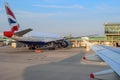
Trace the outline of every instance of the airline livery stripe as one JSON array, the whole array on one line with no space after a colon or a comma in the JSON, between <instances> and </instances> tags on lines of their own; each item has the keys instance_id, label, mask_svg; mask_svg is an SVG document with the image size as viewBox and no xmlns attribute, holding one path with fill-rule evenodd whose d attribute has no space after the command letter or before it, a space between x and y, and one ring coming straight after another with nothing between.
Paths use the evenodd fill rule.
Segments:
<instances>
[{"instance_id":1,"label":"airline livery stripe","mask_svg":"<svg viewBox=\"0 0 120 80\"><path fill-rule=\"evenodd\" d=\"M8 18L9 23L11 26L12 23L16 23L16 21L14 21L10 18Z\"/></svg>"},{"instance_id":2,"label":"airline livery stripe","mask_svg":"<svg viewBox=\"0 0 120 80\"><path fill-rule=\"evenodd\" d=\"M16 19L13 13L9 8L8 4L5 5L6 12L7 14L12 16L15 20Z\"/></svg>"}]
</instances>

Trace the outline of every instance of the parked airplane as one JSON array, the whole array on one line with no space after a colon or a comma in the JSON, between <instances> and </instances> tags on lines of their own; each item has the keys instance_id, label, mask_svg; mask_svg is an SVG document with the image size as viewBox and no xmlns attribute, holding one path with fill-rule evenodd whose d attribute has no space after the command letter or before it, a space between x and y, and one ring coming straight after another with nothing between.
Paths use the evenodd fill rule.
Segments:
<instances>
[{"instance_id":1,"label":"parked airplane","mask_svg":"<svg viewBox=\"0 0 120 80\"><path fill-rule=\"evenodd\" d=\"M120 80L120 49L108 46L100 45L94 45L85 40L85 41L91 48L96 54L92 55L89 55L82 58L85 60L94 61L101 62L105 62L112 68L107 70L106 70L98 72L97 72L90 74L90 78L102 80Z\"/></svg>"},{"instance_id":2,"label":"parked airplane","mask_svg":"<svg viewBox=\"0 0 120 80\"><path fill-rule=\"evenodd\" d=\"M37 35L34 35L34 32L31 33L32 29L31 28L20 31L18 31L20 26L18 23L14 14L10 8L7 2L5 2L5 8L8 18L9 25L12 27L11 30L7 31L4 31L3 35L4 33L4 37L5 36L9 38L13 39L17 41L25 44L28 45L29 49L35 49L43 47L43 46L50 47L53 49L58 48L65 48L69 46L71 44L68 42L69 41L65 39L59 35L54 34L40 33L37 32ZM32 34L30 36L28 33L28 32ZM19 32L16 32L17 31Z\"/></svg>"}]
</instances>

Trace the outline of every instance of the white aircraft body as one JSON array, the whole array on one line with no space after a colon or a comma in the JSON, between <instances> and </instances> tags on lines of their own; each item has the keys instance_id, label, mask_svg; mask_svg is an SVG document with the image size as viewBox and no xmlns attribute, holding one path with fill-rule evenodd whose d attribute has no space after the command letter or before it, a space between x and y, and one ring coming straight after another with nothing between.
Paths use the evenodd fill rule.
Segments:
<instances>
[{"instance_id":1,"label":"white aircraft body","mask_svg":"<svg viewBox=\"0 0 120 80\"><path fill-rule=\"evenodd\" d=\"M97 72L90 74L90 78L102 80L120 80L120 49L118 48L116 48L108 46L100 45L96 45L92 44L87 41L85 41L91 48L96 54L92 55L90 55L83 57L84 60L95 61L99 62L103 62L103 61L107 63L111 68L111 69L106 70L98 72Z\"/></svg>"},{"instance_id":2,"label":"white aircraft body","mask_svg":"<svg viewBox=\"0 0 120 80\"><path fill-rule=\"evenodd\" d=\"M43 47L43 46L52 47L53 49L58 48L65 48L69 46L70 45L68 41L59 35L46 33L42 33L38 32L36 33L31 30L33 29L28 28L30 29L21 30L23 31L18 31L20 26L19 25L14 15L14 14L10 8L7 2L5 2L5 8L8 18L9 25L11 26L11 30L9 31L4 31L3 35L9 38L13 39L17 41L25 44L28 45L29 49L35 49Z\"/></svg>"}]
</instances>

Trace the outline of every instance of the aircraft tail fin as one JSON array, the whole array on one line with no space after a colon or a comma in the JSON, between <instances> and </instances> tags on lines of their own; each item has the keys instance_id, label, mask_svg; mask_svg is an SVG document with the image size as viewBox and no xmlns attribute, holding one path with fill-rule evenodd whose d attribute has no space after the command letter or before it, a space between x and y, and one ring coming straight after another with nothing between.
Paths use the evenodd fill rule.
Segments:
<instances>
[{"instance_id":1,"label":"aircraft tail fin","mask_svg":"<svg viewBox=\"0 0 120 80\"><path fill-rule=\"evenodd\" d=\"M8 21L10 26L11 26L11 30L9 31L4 31L4 36L8 37L12 37L12 36L16 30L17 32L19 28L19 24L17 22L16 18L14 14L10 8L7 2L5 2L5 7L6 13L8 17Z\"/></svg>"}]
</instances>

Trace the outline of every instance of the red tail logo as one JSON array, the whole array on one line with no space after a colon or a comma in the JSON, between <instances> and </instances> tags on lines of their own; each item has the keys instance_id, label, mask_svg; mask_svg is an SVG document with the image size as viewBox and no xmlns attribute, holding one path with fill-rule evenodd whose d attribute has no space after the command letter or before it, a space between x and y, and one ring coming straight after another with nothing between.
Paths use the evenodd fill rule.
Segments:
<instances>
[{"instance_id":1,"label":"red tail logo","mask_svg":"<svg viewBox=\"0 0 120 80\"><path fill-rule=\"evenodd\" d=\"M19 24L18 24L13 12L12 11L9 6L7 2L5 2L5 7L8 18L9 25L12 27L11 30L12 31L6 31L4 32L4 36L8 37L12 37L12 36L16 30L17 32L19 28Z\"/></svg>"}]
</instances>

